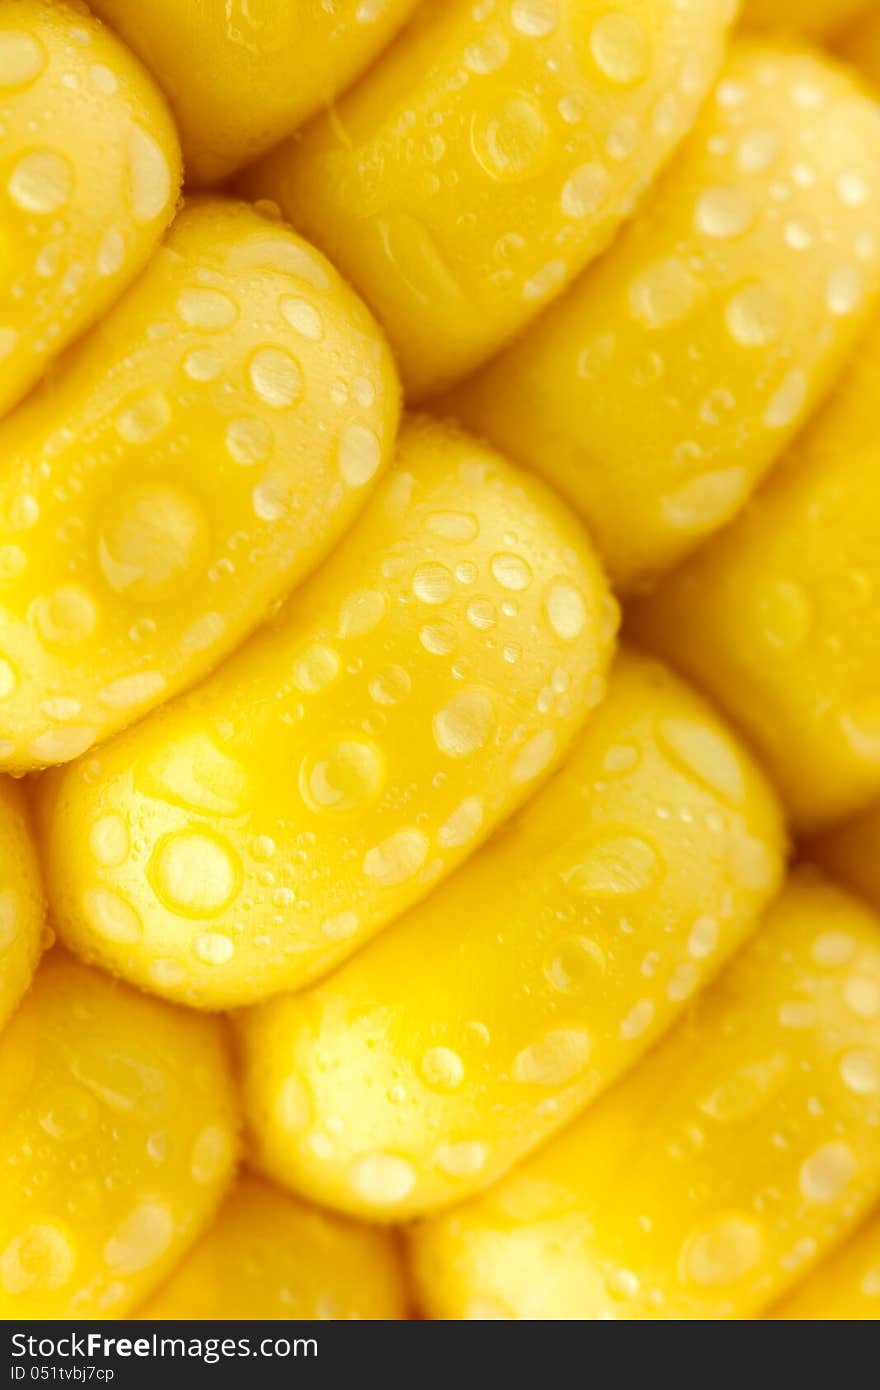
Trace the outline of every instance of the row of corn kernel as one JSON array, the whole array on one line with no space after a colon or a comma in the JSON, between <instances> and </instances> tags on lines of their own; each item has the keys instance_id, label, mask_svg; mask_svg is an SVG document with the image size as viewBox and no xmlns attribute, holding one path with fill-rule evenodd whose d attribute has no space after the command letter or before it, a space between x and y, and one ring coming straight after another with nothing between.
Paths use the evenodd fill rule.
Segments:
<instances>
[{"instance_id":1,"label":"row of corn kernel","mask_svg":"<svg viewBox=\"0 0 880 1390\"><path fill-rule=\"evenodd\" d=\"M190 207L143 278L45 387L0 426L11 464L4 488L0 566L14 624L1 670L0 754L6 767L19 771L68 760L208 672L339 537L387 457L396 416L395 377L379 336L334 272L291 234L230 203ZM665 567L733 512L838 371L880 286L871 167L880 136L876 107L844 75L808 53L745 45L737 49L711 104L647 212L543 322L447 404L557 483L588 519L618 585L631 586ZM570 29L526 20L519 11L520 62L560 63L553 42L579 53ZM804 294L799 254L816 246L826 265ZM696 335L705 343L701 356L685 350ZM272 159L300 161L299 146ZM116 481L137 467L137 484ZM770 287L766 263L780 266Z\"/></svg>"}]
</instances>

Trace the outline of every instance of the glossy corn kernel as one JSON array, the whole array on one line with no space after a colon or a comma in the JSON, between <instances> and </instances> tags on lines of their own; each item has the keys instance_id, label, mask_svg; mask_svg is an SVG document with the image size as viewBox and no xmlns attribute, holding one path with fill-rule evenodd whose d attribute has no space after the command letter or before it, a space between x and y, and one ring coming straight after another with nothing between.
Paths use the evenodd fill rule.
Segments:
<instances>
[{"instance_id":1,"label":"glossy corn kernel","mask_svg":"<svg viewBox=\"0 0 880 1390\"><path fill-rule=\"evenodd\" d=\"M139 1310L138 1317L147 1320L398 1320L406 1317L406 1300L396 1244L388 1234L349 1222L308 1206L255 1177L245 1173L215 1219L213 1224L158 1292Z\"/></svg>"},{"instance_id":2,"label":"glossy corn kernel","mask_svg":"<svg viewBox=\"0 0 880 1390\"><path fill-rule=\"evenodd\" d=\"M44 905L38 862L21 789L7 778L0 781L0 1029L4 1026L29 985L42 948L44 921Z\"/></svg>"},{"instance_id":3,"label":"glossy corn kernel","mask_svg":"<svg viewBox=\"0 0 880 1390\"><path fill-rule=\"evenodd\" d=\"M880 421L877 375L880 364L880 332L874 327L830 403L734 524L665 581L654 596L634 609L633 628L647 644L691 675L749 735L801 827L810 829L859 809L880 793L880 550L877 543L880 511L876 442Z\"/></svg>"},{"instance_id":4,"label":"glossy corn kernel","mask_svg":"<svg viewBox=\"0 0 880 1390\"><path fill-rule=\"evenodd\" d=\"M434 886L534 790L560 760L592 705L600 699L616 614L584 533L563 506L538 484L471 440L425 421L404 431L397 465L346 540L273 625L224 665L209 682L55 779L46 818L51 896L61 932L74 949L147 988L201 1007L229 1007L302 985L335 964Z\"/></svg>"},{"instance_id":5,"label":"glossy corn kernel","mask_svg":"<svg viewBox=\"0 0 880 1390\"><path fill-rule=\"evenodd\" d=\"M807 50L741 40L736 43L713 96L656 192L608 253L528 333L444 403L459 418L550 480L584 516L617 586L630 590L662 573L731 517L845 364L880 288L880 110L843 71Z\"/></svg>"},{"instance_id":6,"label":"glossy corn kernel","mask_svg":"<svg viewBox=\"0 0 880 1390\"><path fill-rule=\"evenodd\" d=\"M370 484L391 452L398 413L397 383L387 347L366 310L325 260L285 227L268 221L243 204L216 201L187 208L137 284L38 393L0 424L0 598L4 612L0 691L0 764L19 772L73 758L208 671L321 559L364 503Z\"/></svg>"},{"instance_id":7,"label":"glossy corn kernel","mask_svg":"<svg viewBox=\"0 0 880 1390\"><path fill-rule=\"evenodd\" d=\"M117 39L80 8L55 0L0 0L0 414L10 407L30 388L54 356L102 314L145 264L172 215L180 178L180 159L176 134L162 97L147 74Z\"/></svg>"},{"instance_id":8,"label":"glossy corn kernel","mask_svg":"<svg viewBox=\"0 0 880 1390\"><path fill-rule=\"evenodd\" d=\"M762 777L705 704L656 663L626 652L612 672L608 693L562 770L528 806L454 877L316 989L268 1002L242 1016L244 1086L258 1162L278 1179L319 1201L374 1218L400 1219L467 1196L502 1174L568 1120L655 1041L694 993L748 934L782 877L783 837L778 809Z\"/></svg>"},{"instance_id":9,"label":"glossy corn kernel","mask_svg":"<svg viewBox=\"0 0 880 1390\"><path fill-rule=\"evenodd\" d=\"M375 58L420 0L242 0L106 0L92 0L92 8L112 25L158 78L170 101L180 129L189 179L200 183L216 181L269 148L344 89Z\"/></svg>"},{"instance_id":10,"label":"glossy corn kernel","mask_svg":"<svg viewBox=\"0 0 880 1390\"><path fill-rule=\"evenodd\" d=\"M397 351L405 384L413 400L440 389L476 366L531 320L604 245L690 124L720 62L723 37L734 6L727 0L510 0L475 5L472 0L424 0L408 30L338 107L267 158L245 181L249 192L276 199L298 227L320 244L375 308Z\"/></svg>"},{"instance_id":11,"label":"glossy corn kernel","mask_svg":"<svg viewBox=\"0 0 880 1390\"><path fill-rule=\"evenodd\" d=\"M627 1077L559 1137L486 1195L418 1226L412 1240L423 1306L433 1316L651 1320L747 1318L762 1312L841 1238L880 1193L880 1088L880 922L858 902L814 873L799 871L770 912L760 933L695 1004L691 1014Z\"/></svg>"},{"instance_id":12,"label":"glossy corn kernel","mask_svg":"<svg viewBox=\"0 0 880 1390\"><path fill-rule=\"evenodd\" d=\"M0 1319L122 1317L167 1275L210 1218L230 1177L236 1149L236 1107L220 1025L148 999L75 962L56 949L44 959L30 993L0 1037Z\"/></svg>"},{"instance_id":13,"label":"glossy corn kernel","mask_svg":"<svg viewBox=\"0 0 880 1390\"><path fill-rule=\"evenodd\" d=\"M768 1315L771 1320L877 1320L880 1316L880 1218L874 1213L862 1228L786 1299ZM880 1088L880 1072L873 1072L872 1088Z\"/></svg>"},{"instance_id":14,"label":"glossy corn kernel","mask_svg":"<svg viewBox=\"0 0 880 1390\"><path fill-rule=\"evenodd\" d=\"M818 39L827 39L871 9L876 0L743 0L742 19L745 25L752 28L796 30Z\"/></svg>"}]
</instances>

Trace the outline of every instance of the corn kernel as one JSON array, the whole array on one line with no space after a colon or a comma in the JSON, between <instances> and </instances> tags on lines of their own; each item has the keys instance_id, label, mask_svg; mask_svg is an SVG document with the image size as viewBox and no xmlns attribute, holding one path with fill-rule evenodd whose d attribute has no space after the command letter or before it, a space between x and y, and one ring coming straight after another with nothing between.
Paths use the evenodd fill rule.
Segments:
<instances>
[{"instance_id":1,"label":"corn kernel","mask_svg":"<svg viewBox=\"0 0 880 1390\"><path fill-rule=\"evenodd\" d=\"M760 774L705 704L659 665L625 652L612 673L608 693L559 775L458 874L315 990L270 1001L240 1017L245 1056L244 1087L259 1162L264 1169L310 1198L377 1219L400 1219L467 1196L500 1176L583 1108L598 1092L637 1061L751 930L781 878L783 837L778 809Z\"/></svg>"},{"instance_id":2,"label":"corn kernel","mask_svg":"<svg viewBox=\"0 0 880 1390\"><path fill-rule=\"evenodd\" d=\"M877 545L880 504L875 442L880 417L876 382L880 353L880 333L874 327L831 401L734 524L665 581L652 598L634 607L633 628L645 643L692 676L752 739L800 828L811 829L858 810L880 794L880 695L875 674L880 667L880 552Z\"/></svg>"},{"instance_id":3,"label":"corn kernel","mask_svg":"<svg viewBox=\"0 0 880 1390\"><path fill-rule=\"evenodd\" d=\"M0 414L21 399L60 351L101 315L146 263L172 215L180 180L180 155L175 131L162 97L140 65L116 39L83 10L57 0L50 6L38 0L0 0L0 128L2 132L0 227Z\"/></svg>"},{"instance_id":4,"label":"corn kernel","mask_svg":"<svg viewBox=\"0 0 880 1390\"><path fill-rule=\"evenodd\" d=\"M344 543L271 625L190 697L174 703L54 781L47 809L50 895L61 933L75 950L146 988L201 1007L233 1006L304 984L330 968L432 888L550 775L600 695L617 617L588 543L576 522L544 488L471 440L426 421L409 425L396 465ZM108 816L121 829L117 854L95 853L91 837Z\"/></svg>"},{"instance_id":5,"label":"corn kernel","mask_svg":"<svg viewBox=\"0 0 880 1390\"><path fill-rule=\"evenodd\" d=\"M396 376L385 343L365 309L322 257L292 233L239 203L197 203L184 211L141 279L46 385L0 425L0 590L3 594L5 683L0 683L0 764L17 772L70 760L204 674L232 649L325 554L362 505L392 447L398 412Z\"/></svg>"},{"instance_id":6,"label":"corn kernel","mask_svg":"<svg viewBox=\"0 0 880 1390\"><path fill-rule=\"evenodd\" d=\"M637 197L690 126L720 63L722 42L733 8L728 0L536 0L520 0L490 13L470 0L425 0L406 32L340 105L246 176L248 192L277 200L297 227L323 248L370 302L392 339L409 395L415 400L443 388L479 364L537 315L608 242Z\"/></svg>"},{"instance_id":7,"label":"corn kernel","mask_svg":"<svg viewBox=\"0 0 880 1390\"><path fill-rule=\"evenodd\" d=\"M585 518L617 587L631 590L655 579L731 518L845 365L880 289L880 111L846 73L806 49L740 40L735 44L713 96L656 192L606 255L523 337L443 403L454 415L551 481Z\"/></svg>"},{"instance_id":8,"label":"corn kernel","mask_svg":"<svg viewBox=\"0 0 880 1390\"><path fill-rule=\"evenodd\" d=\"M423 1304L431 1316L649 1320L750 1318L764 1310L836 1244L880 1194L880 1094L855 1083L850 1067L854 1057L880 1058L880 923L864 906L812 872L798 871L768 915L763 930L695 1004L691 1013L633 1072L558 1138L487 1194L415 1228L412 1247Z\"/></svg>"},{"instance_id":9,"label":"corn kernel","mask_svg":"<svg viewBox=\"0 0 880 1390\"><path fill-rule=\"evenodd\" d=\"M419 0L295 0L225 0L146 0L92 0L92 9L113 26L153 72L169 97L180 129L189 178L199 183L216 182L270 147L329 102L366 68L415 8Z\"/></svg>"},{"instance_id":10,"label":"corn kernel","mask_svg":"<svg viewBox=\"0 0 880 1390\"><path fill-rule=\"evenodd\" d=\"M0 1038L0 1269L0 1319L122 1317L167 1275L210 1219L231 1174L236 1150L236 1104L219 1023L177 1011L108 980L55 950L44 959L32 990Z\"/></svg>"},{"instance_id":11,"label":"corn kernel","mask_svg":"<svg viewBox=\"0 0 880 1390\"><path fill-rule=\"evenodd\" d=\"M255 1177L245 1173L207 1232L177 1267L169 1280L136 1314L143 1320L398 1320L406 1317L406 1301L396 1245L385 1233L353 1224L304 1204Z\"/></svg>"}]
</instances>

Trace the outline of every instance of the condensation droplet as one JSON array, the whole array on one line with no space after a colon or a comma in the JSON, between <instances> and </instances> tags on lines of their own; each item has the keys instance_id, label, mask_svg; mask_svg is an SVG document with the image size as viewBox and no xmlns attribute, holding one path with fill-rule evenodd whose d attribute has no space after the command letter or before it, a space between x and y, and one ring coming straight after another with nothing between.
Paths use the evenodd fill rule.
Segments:
<instances>
[{"instance_id":1,"label":"condensation droplet","mask_svg":"<svg viewBox=\"0 0 880 1390\"><path fill-rule=\"evenodd\" d=\"M459 692L440 710L433 716L432 726L435 741L440 751L452 758L468 757L486 744L494 722L494 712L491 699L485 692L477 690Z\"/></svg>"},{"instance_id":2,"label":"condensation droplet","mask_svg":"<svg viewBox=\"0 0 880 1390\"><path fill-rule=\"evenodd\" d=\"M585 1029L575 1028L550 1030L535 1042L518 1053L514 1060L511 1071L514 1080L523 1083L547 1086L564 1085L576 1079L584 1070L588 1064L592 1049L591 1039Z\"/></svg>"}]
</instances>

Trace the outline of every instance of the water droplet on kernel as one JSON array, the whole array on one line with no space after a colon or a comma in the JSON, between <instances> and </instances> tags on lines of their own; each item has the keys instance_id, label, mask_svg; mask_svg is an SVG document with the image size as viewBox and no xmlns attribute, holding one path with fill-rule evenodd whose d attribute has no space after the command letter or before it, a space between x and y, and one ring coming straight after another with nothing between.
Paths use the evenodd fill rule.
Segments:
<instances>
[{"instance_id":1,"label":"water droplet on kernel","mask_svg":"<svg viewBox=\"0 0 880 1390\"><path fill-rule=\"evenodd\" d=\"M339 620L337 635L343 639L354 639L372 632L384 618L387 607L385 596L378 590L364 589L355 592L345 598L340 606Z\"/></svg>"},{"instance_id":2,"label":"water droplet on kernel","mask_svg":"<svg viewBox=\"0 0 880 1390\"><path fill-rule=\"evenodd\" d=\"M165 395L158 391L150 390L133 395L116 416L115 425L117 432L126 442L137 445L148 443L159 436L168 426L171 420L171 408Z\"/></svg>"},{"instance_id":3,"label":"water droplet on kernel","mask_svg":"<svg viewBox=\"0 0 880 1390\"><path fill-rule=\"evenodd\" d=\"M397 886L411 879L425 863L429 847L427 836L421 831L413 828L405 828L392 834L379 844L368 850L364 856L363 869L367 877L382 886Z\"/></svg>"},{"instance_id":4,"label":"water droplet on kernel","mask_svg":"<svg viewBox=\"0 0 880 1390\"><path fill-rule=\"evenodd\" d=\"M134 908L116 893L104 888L93 888L85 894L83 906L87 921L95 932L109 941L128 944L139 940L142 932L142 923Z\"/></svg>"},{"instance_id":5,"label":"water droplet on kernel","mask_svg":"<svg viewBox=\"0 0 880 1390\"><path fill-rule=\"evenodd\" d=\"M12 29L0 30L0 88L19 87L27 86L35 80L44 69L46 62L46 53L41 43L32 34Z\"/></svg>"},{"instance_id":6,"label":"water droplet on kernel","mask_svg":"<svg viewBox=\"0 0 880 1390\"><path fill-rule=\"evenodd\" d=\"M515 30L528 37L544 37L553 32L557 26L559 17L556 0L514 0L511 13L512 22Z\"/></svg>"},{"instance_id":7,"label":"water droplet on kernel","mask_svg":"<svg viewBox=\"0 0 880 1390\"><path fill-rule=\"evenodd\" d=\"M847 964L852 958L855 952L855 941L848 933L833 931L820 933L814 940L811 949L811 954L815 963L824 968L834 968Z\"/></svg>"},{"instance_id":8,"label":"water droplet on kernel","mask_svg":"<svg viewBox=\"0 0 880 1390\"><path fill-rule=\"evenodd\" d=\"M350 1175L352 1187L361 1199L373 1206L384 1207L395 1205L406 1198L415 1187L416 1175L411 1163L398 1156L382 1153L365 1156L355 1161L351 1166Z\"/></svg>"},{"instance_id":9,"label":"water droplet on kernel","mask_svg":"<svg viewBox=\"0 0 880 1390\"><path fill-rule=\"evenodd\" d=\"M314 643L307 647L295 658L292 669L294 682L301 691L313 693L326 688L337 677L340 667L338 655L331 648L319 643Z\"/></svg>"},{"instance_id":10,"label":"water droplet on kernel","mask_svg":"<svg viewBox=\"0 0 880 1390\"><path fill-rule=\"evenodd\" d=\"M306 300L292 296L284 296L280 305L282 315L291 328L306 340L317 342L323 338L324 328L321 316L316 308Z\"/></svg>"},{"instance_id":11,"label":"water droplet on kernel","mask_svg":"<svg viewBox=\"0 0 880 1390\"><path fill-rule=\"evenodd\" d=\"M497 620L495 607L487 598L476 598L469 603L467 610L467 618L471 625L479 631L488 631L494 626Z\"/></svg>"},{"instance_id":12,"label":"water droplet on kernel","mask_svg":"<svg viewBox=\"0 0 880 1390\"><path fill-rule=\"evenodd\" d=\"M485 745L493 726L494 712L491 699L485 692L478 690L466 690L457 694L440 710L434 715L432 725L435 741L440 751L452 758L460 758L469 756Z\"/></svg>"},{"instance_id":13,"label":"water droplet on kernel","mask_svg":"<svg viewBox=\"0 0 880 1390\"><path fill-rule=\"evenodd\" d=\"M808 387L807 377L801 369L794 369L788 373L768 403L764 416L764 424L770 429L784 429L793 424L802 410L806 402Z\"/></svg>"},{"instance_id":14,"label":"water droplet on kernel","mask_svg":"<svg viewBox=\"0 0 880 1390\"><path fill-rule=\"evenodd\" d=\"M43 641L53 645L74 645L91 635L97 623L97 612L94 602L85 590L76 586L64 586L53 593L34 600L30 611L32 619Z\"/></svg>"},{"instance_id":15,"label":"water droplet on kernel","mask_svg":"<svg viewBox=\"0 0 880 1390\"><path fill-rule=\"evenodd\" d=\"M748 348L765 347L778 340L785 326L785 311L774 293L767 285L753 284L745 287L726 305L725 318L730 336L741 346Z\"/></svg>"},{"instance_id":16,"label":"water droplet on kernel","mask_svg":"<svg viewBox=\"0 0 880 1390\"><path fill-rule=\"evenodd\" d=\"M526 741L515 756L510 771L511 781L515 784L521 784L532 780L545 770L552 760L556 752L557 744L556 736L552 730L547 729L539 732Z\"/></svg>"},{"instance_id":17,"label":"water droplet on kernel","mask_svg":"<svg viewBox=\"0 0 880 1390\"><path fill-rule=\"evenodd\" d=\"M116 228L111 228L104 235L99 245L96 260L96 266L99 274L103 276L110 276L114 274L122 267L125 256L125 243L122 235Z\"/></svg>"},{"instance_id":18,"label":"water droplet on kernel","mask_svg":"<svg viewBox=\"0 0 880 1390\"><path fill-rule=\"evenodd\" d=\"M689 313L695 302L697 291L697 285L687 265L677 257L671 256L651 266L633 281L629 290L630 305L636 318L650 328L655 329L680 321Z\"/></svg>"},{"instance_id":19,"label":"water droplet on kernel","mask_svg":"<svg viewBox=\"0 0 880 1390\"><path fill-rule=\"evenodd\" d=\"M490 562L490 569L494 579L505 590L518 592L526 589L532 581L532 572L527 562L519 556L509 553L500 553L493 556Z\"/></svg>"},{"instance_id":20,"label":"water droplet on kernel","mask_svg":"<svg viewBox=\"0 0 880 1390\"><path fill-rule=\"evenodd\" d=\"M219 290L204 288L186 288L179 294L176 303L177 312L184 323L191 327L207 331L218 331L231 325L236 319L238 310L230 296Z\"/></svg>"},{"instance_id":21,"label":"water droplet on kernel","mask_svg":"<svg viewBox=\"0 0 880 1390\"><path fill-rule=\"evenodd\" d=\"M130 203L135 222L141 224L154 220L168 207L172 193L171 172L162 149L154 137L138 125L133 125L128 135L128 149L129 163L128 170Z\"/></svg>"},{"instance_id":22,"label":"water droplet on kernel","mask_svg":"<svg viewBox=\"0 0 880 1390\"><path fill-rule=\"evenodd\" d=\"M446 1047L439 1046L429 1049L421 1059L421 1075L428 1086L439 1091L451 1091L458 1087L464 1079L465 1069L461 1058L456 1052Z\"/></svg>"},{"instance_id":23,"label":"water droplet on kernel","mask_svg":"<svg viewBox=\"0 0 880 1390\"><path fill-rule=\"evenodd\" d=\"M335 740L305 757L300 768L300 790L306 804L315 812L334 811L348 811L359 808L378 797L385 780L385 761L381 750L373 743L353 737Z\"/></svg>"},{"instance_id":24,"label":"water droplet on kernel","mask_svg":"<svg viewBox=\"0 0 880 1390\"><path fill-rule=\"evenodd\" d=\"M338 462L342 478L351 487L362 487L373 478L381 464L381 448L379 440L375 432L366 426L358 424L349 424L341 432L338 448Z\"/></svg>"},{"instance_id":25,"label":"water droplet on kernel","mask_svg":"<svg viewBox=\"0 0 880 1390\"><path fill-rule=\"evenodd\" d=\"M232 1137L226 1128L218 1124L209 1124L198 1135L193 1147L190 1170L194 1179L201 1184L218 1182L231 1167L234 1149Z\"/></svg>"},{"instance_id":26,"label":"water droplet on kernel","mask_svg":"<svg viewBox=\"0 0 880 1390\"><path fill-rule=\"evenodd\" d=\"M180 489L161 483L144 483L122 491L110 504L99 534L98 552L102 573L113 590L134 601L150 603L180 595L194 580L206 561L208 545L208 523L201 506Z\"/></svg>"},{"instance_id":27,"label":"water droplet on kernel","mask_svg":"<svg viewBox=\"0 0 880 1390\"><path fill-rule=\"evenodd\" d=\"M72 1277L76 1262L76 1252L68 1237L59 1226L46 1222L34 1222L10 1241L0 1254L0 1282L6 1294L17 1295L27 1292L48 1292L64 1287Z\"/></svg>"},{"instance_id":28,"label":"water droplet on kernel","mask_svg":"<svg viewBox=\"0 0 880 1390\"><path fill-rule=\"evenodd\" d=\"M255 418L243 417L230 422L226 429L225 436L226 449L234 461L243 466L252 466L265 461L271 452L273 441L271 428L266 422Z\"/></svg>"},{"instance_id":29,"label":"water droplet on kernel","mask_svg":"<svg viewBox=\"0 0 880 1390\"><path fill-rule=\"evenodd\" d=\"M546 606L548 618L553 631L565 641L573 641L582 633L587 617L586 606L582 595L578 589L567 580L557 580L552 585L548 593Z\"/></svg>"},{"instance_id":30,"label":"water droplet on kernel","mask_svg":"<svg viewBox=\"0 0 880 1390\"><path fill-rule=\"evenodd\" d=\"M92 827L89 838L90 848L95 861L103 867L116 867L123 863L129 852L129 837L127 825L118 813L108 813L95 822Z\"/></svg>"},{"instance_id":31,"label":"water droplet on kernel","mask_svg":"<svg viewBox=\"0 0 880 1390\"><path fill-rule=\"evenodd\" d=\"M454 810L438 831L438 843L445 848L458 847L465 844L477 834L483 823L483 805L477 797L468 797Z\"/></svg>"},{"instance_id":32,"label":"water droplet on kernel","mask_svg":"<svg viewBox=\"0 0 880 1390\"><path fill-rule=\"evenodd\" d=\"M563 186L560 201L563 214L574 219L585 218L597 212L607 195L611 184L610 176L603 165L592 163L584 163L572 173Z\"/></svg>"},{"instance_id":33,"label":"water droplet on kernel","mask_svg":"<svg viewBox=\"0 0 880 1390\"><path fill-rule=\"evenodd\" d=\"M799 1177L799 1185L802 1196L809 1202L817 1204L833 1203L840 1198L857 1171L856 1159L848 1145L839 1141L833 1141L818 1148L801 1166Z\"/></svg>"},{"instance_id":34,"label":"water droplet on kernel","mask_svg":"<svg viewBox=\"0 0 880 1390\"><path fill-rule=\"evenodd\" d=\"M856 1095L872 1095L880 1091L880 1059L875 1052L865 1050L851 1050L840 1059L840 1076L846 1088Z\"/></svg>"},{"instance_id":35,"label":"water droplet on kernel","mask_svg":"<svg viewBox=\"0 0 880 1390\"><path fill-rule=\"evenodd\" d=\"M485 1166L488 1156L486 1145L478 1141L462 1141L455 1143L444 1143L438 1146L435 1156L436 1166L449 1176L462 1179L476 1176Z\"/></svg>"},{"instance_id":36,"label":"water droplet on kernel","mask_svg":"<svg viewBox=\"0 0 880 1390\"><path fill-rule=\"evenodd\" d=\"M590 35L590 49L597 66L610 81L622 85L630 85L640 80L645 74L648 61L648 47L644 28L636 16L610 11L596 20L592 27Z\"/></svg>"},{"instance_id":37,"label":"water droplet on kernel","mask_svg":"<svg viewBox=\"0 0 880 1390\"><path fill-rule=\"evenodd\" d=\"M147 1197L138 1204L120 1224L104 1246L104 1262L117 1273L124 1274L137 1273L147 1268L161 1257L171 1244L175 1228L174 1218L167 1204Z\"/></svg>"},{"instance_id":38,"label":"water droplet on kernel","mask_svg":"<svg viewBox=\"0 0 880 1390\"><path fill-rule=\"evenodd\" d=\"M745 784L742 765L727 739L709 727L690 719L674 717L662 721L660 728L661 739L673 761L701 783L726 801L735 805L741 804L745 796Z\"/></svg>"},{"instance_id":39,"label":"water droplet on kernel","mask_svg":"<svg viewBox=\"0 0 880 1390\"><path fill-rule=\"evenodd\" d=\"M206 932L198 936L194 944L195 954L202 963L211 966L217 966L225 964L231 959L234 953L234 944L230 937L222 933L214 932Z\"/></svg>"},{"instance_id":40,"label":"water droplet on kernel","mask_svg":"<svg viewBox=\"0 0 880 1390\"><path fill-rule=\"evenodd\" d=\"M399 703L408 696L411 690L411 680L405 669L397 665L392 665L384 671L379 673L370 683L369 688L370 697L378 704L382 706L393 706Z\"/></svg>"},{"instance_id":41,"label":"water droplet on kernel","mask_svg":"<svg viewBox=\"0 0 880 1390\"><path fill-rule=\"evenodd\" d=\"M578 1028L550 1030L535 1042L518 1053L514 1060L511 1071L514 1080L522 1083L549 1086L564 1085L576 1079L586 1068L592 1049L591 1039L585 1030Z\"/></svg>"},{"instance_id":42,"label":"water droplet on kernel","mask_svg":"<svg viewBox=\"0 0 880 1390\"><path fill-rule=\"evenodd\" d=\"M298 364L290 354L276 347L265 347L257 350L250 359L248 366L249 379L256 394L264 403L274 409L288 408L301 398L303 390L302 372Z\"/></svg>"},{"instance_id":43,"label":"water droplet on kernel","mask_svg":"<svg viewBox=\"0 0 880 1390\"><path fill-rule=\"evenodd\" d=\"M200 918L216 915L226 907L238 891L240 880L240 870L227 846L216 836L206 831L180 831L172 834L159 843L151 859L150 877L159 898L171 911L189 917Z\"/></svg>"},{"instance_id":44,"label":"water droplet on kernel","mask_svg":"<svg viewBox=\"0 0 880 1390\"><path fill-rule=\"evenodd\" d=\"M596 841L584 854L579 864L567 875L567 879L584 892L603 895L627 895L645 891L655 882L660 870L660 864L656 851L645 839L632 835L610 835Z\"/></svg>"},{"instance_id":45,"label":"water droplet on kernel","mask_svg":"<svg viewBox=\"0 0 880 1390\"><path fill-rule=\"evenodd\" d=\"M479 523L477 517L471 514L452 511L439 511L430 514L426 523L427 529L433 534L443 539L457 543L465 543L473 541L479 533Z\"/></svg>"},{"instance_id":46,"label":"water droplet on kernel","mask_svg":"<svg viewBox=\"0 0 880 1390\"><path fill-rule=\"evenodd\" d=\"M68 202L73 186L73 172L67 159L55 152L48 150L36 150L25 155L18 160L11 174L7 186L9 195L15 205L24 211L39 215L47 215L61 209Z\"/></svg>"},{"instance_id":47,"label":"water droplet on kernel","mask_svg":"<svg viewBox=\"0 0 880 1390\"><path fill-rule=\"evenodd\" d=\"M347 940L356 935L360 927L360 920L357 914L351 911L343 911L325 919L322 923L322 932L329 939L335 941Z\"/></svg>"},{"instance_id":48,"label":"water droplet on kernel","mask_svg":"<svg viewBox=\"0 0 880 1390\"><path fill-rule=\"evenodd\" d=\"M52 1093L42 1105L39 1117L40 1126L52 1137L64 1142L71 1142L82 1138L92 1130L98 1122L99 1112L97 1103L87 1091L74 1085L63 1087Z\"/></svg>"},{"instance_id":49,"label":"water droplet on kernel","mask_svg":"<svg viewBox=\"0 0 880 1390\"><path fill-rule=\"evenodd\" d=\"M742 189L734 187L716 187L703 192L697 200L695 220L698 231L714 239L722 239L736 237L744 234L753 223L754 209L751 201Z\"/></svg>"},{"instance_id":50,"label":"water droplet on kernel","mask_svg":"<svg viewBox=\"0 0 880 1390\"><path fill-rule=\"evenodd\" d=\"M683 1278L702 1287L717 1288L733 1284L751 1272L761 1260L764 1244L764 1234L760 1223L748 1214L728 1212L711 1217L688 1237L682 1250L680 1265Z\"/></svg>"},{"instance_id":51,"label":"water droplet on kernel","mask_svg":"<svg viewBox=\"0 0 880 1390\"><path fill-rule=\"evenodd\" d=\"M429 605L440 605L448 601L452 595L454 584L453 577L447 567L437 562L429 562L416 568L412 581L412 592L422 602Z\"/></svg>"}]
</instances>

